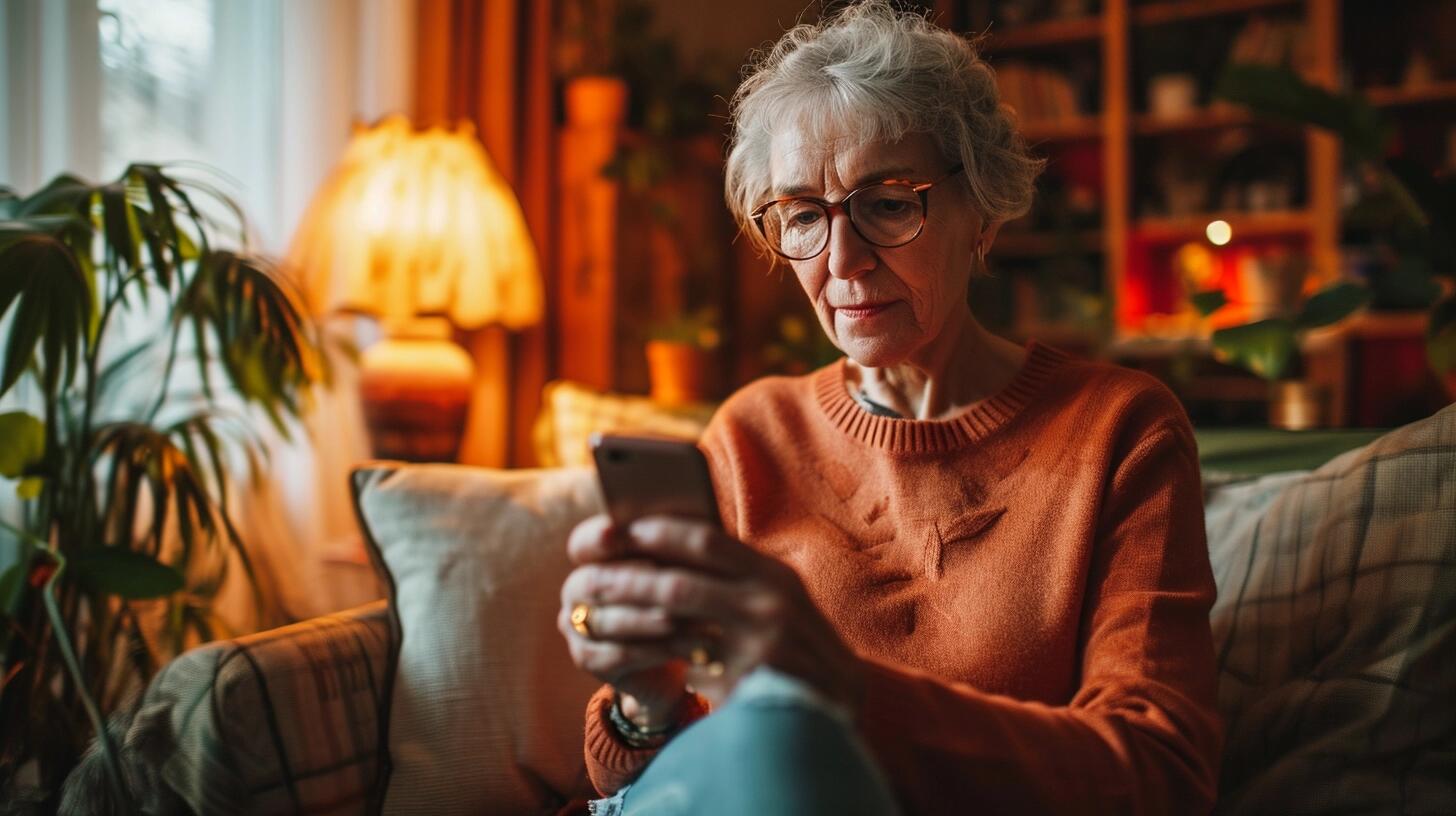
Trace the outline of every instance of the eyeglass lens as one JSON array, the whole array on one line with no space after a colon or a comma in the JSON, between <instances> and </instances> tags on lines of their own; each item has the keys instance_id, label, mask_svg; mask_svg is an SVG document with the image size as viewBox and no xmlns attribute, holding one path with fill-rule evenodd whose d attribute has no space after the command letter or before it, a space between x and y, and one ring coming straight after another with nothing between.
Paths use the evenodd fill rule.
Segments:
<instances>
[{"instance_id":1,"label":"eyeglass lens","mask_svg":"<svg viewBox=\"0 0 1456 816\"><path fill-rule=\"evenodd\" d=\"M856 191L844 201L849 218L856 231L868 242L883 247L899 246L911 240L917 235L923 221L923 205L920 195L907 185L876 184ZM763 233L774 250L792 259L805 259L816 256L828 244L830 216L822 204L808 199L794 199L773 204L762 214Z\"/></svg>"}]
</instances>

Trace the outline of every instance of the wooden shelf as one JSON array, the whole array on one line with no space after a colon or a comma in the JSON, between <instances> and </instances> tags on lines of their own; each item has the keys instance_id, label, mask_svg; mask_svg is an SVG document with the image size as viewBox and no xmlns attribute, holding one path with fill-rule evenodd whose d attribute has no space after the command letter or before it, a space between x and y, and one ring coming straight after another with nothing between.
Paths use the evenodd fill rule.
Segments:
<instances>
[{"instance_id":1,"label":"wooden shelf","mask_svg":"<svg viewBox=\"0 0 1456 816\"><path fill-rule=\"evenodd\" d=\"M1456 80L1442 81L1410 86L1374 87L1365 89L1362 94L1376 107L1397 107L1442 102L1456 102Z\"/></svg>"},{"instance_id":2,"label":"wooden shelf","mask_svg":"<svg viewBox=\"0 0 1456 816\"><path fill-rule=\"evenodd\" d=\"M1285 7L1296 8L1302 6L1301 0L1168 0L1137 6L1131 9L1133 22L1138 25L1149 26Z\"/></svg>"},{"instance_id":3,"label":"wooden shelf","mask_svg":"<svg viewBox=\"0 0 1456 816\"><path fill-rule=\"evenodd\" d=\"M1054 120L1026 121L1020 128L1023 137L1031 144L1054 142L1087 141L1100 138L1102 134L1102 119L1094 115L1084 115Z\"/></svg>"},{"instance_id":4,"label":"wooden shelf","mask_svg":"<svg viewBox=\"0 0 1456 816\"><path fill-rule=\"evenodd\" d=\"M1314 225L1313 214L1306 210L1250 213L1246 212L1213 212L1185 216L1145 218L1133 220L1132 231L1135 237L1149 243L1165 243L1198 239L1204 236L1207 225L1213 220L1224 220L1230 224L1235 241L1245 238L1303 234L1311 231Z\"/></svg>"},{"instance_id":5,"label":"wooden shelf","mask_svg":"<svg viewBox=\"0 0 1456 816\"><path fill-rule=\"evenodd\" d=\"M1134 117L1133 131L1138 135L1146 136L1217 130L1225 128L1252 125L1258 120L1245 109L1229 107L1204 108L1185 116L1173 118L1144 113Z\"/></svg>"},{"instance_id":6,"label":"wooden shelf","mask_svg":"<svg viewBox=\"0 0 1456 816\"><path fill-rule=\"evenodd\" d=\"M1012 231L1002 231L996 239L990 254L994 256L1013 258L1026 258L1049 257L1068 247L1087 253L1102 252L1103 233L1098 229L1078 230L1070 236L1051 232L1026 230Z\"/></svg>"},{"instance_id":7,"label":"wooden shelf","mask_svg":"<svg viewBox=\"0 0 1456 816\"><path fill-rule=\"evenodd\" d=\"M1078 18L1058 19L1023 24L993 32L986 42L984 50L988 53L1001 53L1100 40L1102 29L1101 17L1091 16Z\"/></svg>"}]
</instances>

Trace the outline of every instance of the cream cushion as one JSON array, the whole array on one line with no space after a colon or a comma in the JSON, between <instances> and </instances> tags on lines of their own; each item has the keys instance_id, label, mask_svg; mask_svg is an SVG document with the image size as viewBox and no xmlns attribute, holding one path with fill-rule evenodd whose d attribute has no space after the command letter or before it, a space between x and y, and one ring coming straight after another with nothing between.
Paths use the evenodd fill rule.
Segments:
<instances>
[{"instance_id":1,"label":"cream cushion","mask_svg":"<svg viewBox=\"0 0 1456 816\"><path fill-rule=\"evenodd\" d=\"M593 795L583 762L583 721L586 702L599 683L575 667L556 625L560 586L570 569L565 547L569 531L581 519L599 510L598 493L591 470L497 471L445 465L380 465L355 470L354 485L360 517L370 543L389 575L401 637L388 740L393 769L386 796L385 813L473 814L550 812L571 799Z\"/></svg>"}]
</instances>

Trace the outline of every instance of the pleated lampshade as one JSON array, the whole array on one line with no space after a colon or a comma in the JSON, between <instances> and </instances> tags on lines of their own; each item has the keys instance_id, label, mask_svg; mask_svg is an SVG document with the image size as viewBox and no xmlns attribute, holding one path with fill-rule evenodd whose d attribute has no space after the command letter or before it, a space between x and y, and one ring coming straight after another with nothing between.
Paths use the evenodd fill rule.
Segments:
<instances>
[{"instance_id":1,"label":"pleated lampshade","mask_svg":"<svg viewBox=\"0 0 1456 816\"><path fill-rule=\"evenodd\" d=\"M453 131L437 128L416 132L404 117L394 116L356 132L341 161L312 202L289 250L290 267L301 271L306 298L319 314L339 310L377 315L384 323L424 316L443 316L458 328L471 329L494 323L516 330L540 321L543 295L536 253L516 196L490 160L467 123Z\"/></svg>"}]
</instances>

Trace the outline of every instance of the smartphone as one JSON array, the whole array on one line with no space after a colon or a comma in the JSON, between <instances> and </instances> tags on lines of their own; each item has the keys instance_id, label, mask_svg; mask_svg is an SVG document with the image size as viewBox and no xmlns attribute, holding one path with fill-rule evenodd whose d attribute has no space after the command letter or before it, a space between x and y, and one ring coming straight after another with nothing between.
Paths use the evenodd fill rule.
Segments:
<instances>
[{"instance_id":1,"label":"smartphone","mask_svg":"<svg viewBox=\"0 0 1456 816\"><path fill-rule=\"evenodd\" d=\"M656 437L593 434L590 441L600 487L609 516L616 525L625 525L641 517L652 515L670 515L706 521L721 527L717 504L706 459L696 445L688 441Z\"/></svg>"}]
</instances>

